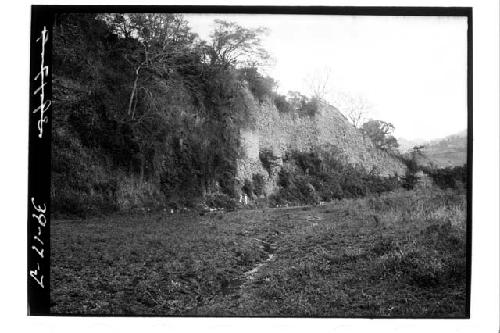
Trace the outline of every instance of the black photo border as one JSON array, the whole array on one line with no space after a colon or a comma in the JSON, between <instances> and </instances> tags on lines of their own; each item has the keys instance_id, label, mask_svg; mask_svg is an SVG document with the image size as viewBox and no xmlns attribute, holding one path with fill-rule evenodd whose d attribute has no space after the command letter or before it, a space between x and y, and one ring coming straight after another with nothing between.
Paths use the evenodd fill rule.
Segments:
<instances>
[{"instance_id":1,"label":"black photo border","mask_svg":"<svg viewBox=\"0 0 500 333\"><path fill-rule=\"evenodd\" d=\"M282 14L305 15L407 16L458 16L467 18L467 168L468 175L467 184L467 228L467 251L466 314L463 319L470 319L472 247L472 218L473 116L473 7L401 7L289 6L171 6L105 5L101 6L59 5L31 5L30 43L29 126L27 221L27 265L28 315L35 316L117 317L170 317L151 315L91 315L50 313L50 219L51 139L52 115L50 101L52 97L52 26L55 15L59 13L138 13L142 12L200 14ZM323 318L372 318L395 319L462 319L456 317L319 317ZM41 101L41 89L44 89L45 115L39 109ZM48 66L44 75L40 75L42 66ZM40 76L45 76L45 86L41 86ZM42 34L46 34L45 44ZM44 56L42 52L42 42L44 49ZM250 316L256 318L260 316Z\"/></svg>"}]
</instances>

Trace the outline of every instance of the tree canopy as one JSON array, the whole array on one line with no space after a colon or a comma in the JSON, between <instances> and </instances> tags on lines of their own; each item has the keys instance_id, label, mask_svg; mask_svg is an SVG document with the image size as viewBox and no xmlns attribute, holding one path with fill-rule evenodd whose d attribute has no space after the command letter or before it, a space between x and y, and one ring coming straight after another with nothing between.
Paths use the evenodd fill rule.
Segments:
<instances>
[{"instance_id":1,"label":"tree canopy","mask_svg":"<svg viewBox=\"0 0 500 333\"><path fill-rule=\"evenodd\" d=\"M268 52L262 46L262 37L267 33L267 29L261 27L252 29L243 27L235 23L222 20L215 20L216 27L210 36L212 41L211 42L210 55L212 64L219 64L225 66L238 66L236 65L253 66L260 65L268 61L270 57Z\"/></svg>"},{"instance_id":2,"label":"tree canopy","mask_svg":"<svg viewBox=\"0 0 500 333\"><path fill-rule=\"evenodd\" d=\"M392 134L395 128L391 123L386 122L379 120L369 120L363 124L361 129L364 135L368 136L372 141L376 147L383 150L388 151L394 152L399 145L396 139Z\"/></svg>"}]
</instances>

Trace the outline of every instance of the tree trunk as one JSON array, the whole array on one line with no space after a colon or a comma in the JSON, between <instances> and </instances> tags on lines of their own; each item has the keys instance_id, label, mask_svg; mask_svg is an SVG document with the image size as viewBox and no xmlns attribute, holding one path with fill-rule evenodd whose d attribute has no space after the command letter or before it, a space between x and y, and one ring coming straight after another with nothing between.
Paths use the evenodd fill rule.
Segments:
<instances>
[{"instance_id":1,"label":"tree trunk","mask_svg":"<svg viewBox=\"0 0 500 333\"><path fill-rule=\"evenodd\" d=\"M138 96L136 93L136 96L134 100L132 111L131 118L133 121L135 118L135 113L138 100Z\"/></svg>"},{"instance_id":2,"label":"tree trunk","mask_svg":"<svg viewBox=\"0 0 500 333\"><path fill-rule=\"evenodd\" d=\"M138 66L135 72L135 77L132 90L130 95L129 102L128 111L128 115L130 116L132 112L132 108L135 95L137 89L137 85L139 77L139 72L141 68L141 66Z\"/></svg>"},{"instance_id":3,"label":"tree trunk","mask_svg":"<svg viewBox=\"0 0 500 333\"><path fill-rule=\"evenodd\" d=\"M144 181L145 163L145 157L142 153L141 155L141 159L140 170L140 183L142 184Z\"/></svg>"}]
</instances>

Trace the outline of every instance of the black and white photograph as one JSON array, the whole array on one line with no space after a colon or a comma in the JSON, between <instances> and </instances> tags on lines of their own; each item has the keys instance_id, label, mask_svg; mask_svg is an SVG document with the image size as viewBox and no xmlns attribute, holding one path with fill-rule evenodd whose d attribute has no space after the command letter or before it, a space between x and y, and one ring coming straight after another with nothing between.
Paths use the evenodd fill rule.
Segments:
<instances>
[{"instance_id":1,"label":"black and white photograph","mask_svg":"<svg viewBox=\"0 0 500 333\"><path fill-rule=\"evenodd\" d=\"M59 5L39 31L31 31L32 101L30 136L30 184L28 224L28 283L33 314L64 316L251 317L296 318L470 318L472 155L472 13L470 8L408 9L265 8L209 7L151 9L80 7L63 10ZM39 164L33 150L41 139L47 144L48 160ZM50 174L39 193L36 172L42 172L45 165ZM37 289L46 300L44 313L35 312Z\"/></svg>"}]
</instances>

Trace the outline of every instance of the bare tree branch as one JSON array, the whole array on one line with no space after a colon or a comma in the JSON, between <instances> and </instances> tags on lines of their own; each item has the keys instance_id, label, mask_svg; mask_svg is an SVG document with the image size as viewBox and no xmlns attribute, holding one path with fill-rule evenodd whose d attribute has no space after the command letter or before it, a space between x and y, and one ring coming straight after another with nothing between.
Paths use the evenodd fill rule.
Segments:
<instances>
[{"instance_id":1,"label":"bare tree branch","mask_svg":"<svg viewBox=\"0 0 500 333\"><path fill-rule=\"evenodd\" d=\"M365 98L361 96L354 95L342 92L337 92L332 95L330 99L334 106L338 108L349 120L356 128L360 128L363 124L368 118L370 111L372 107L369 101Z\"/></svg>"}]
</instances>

